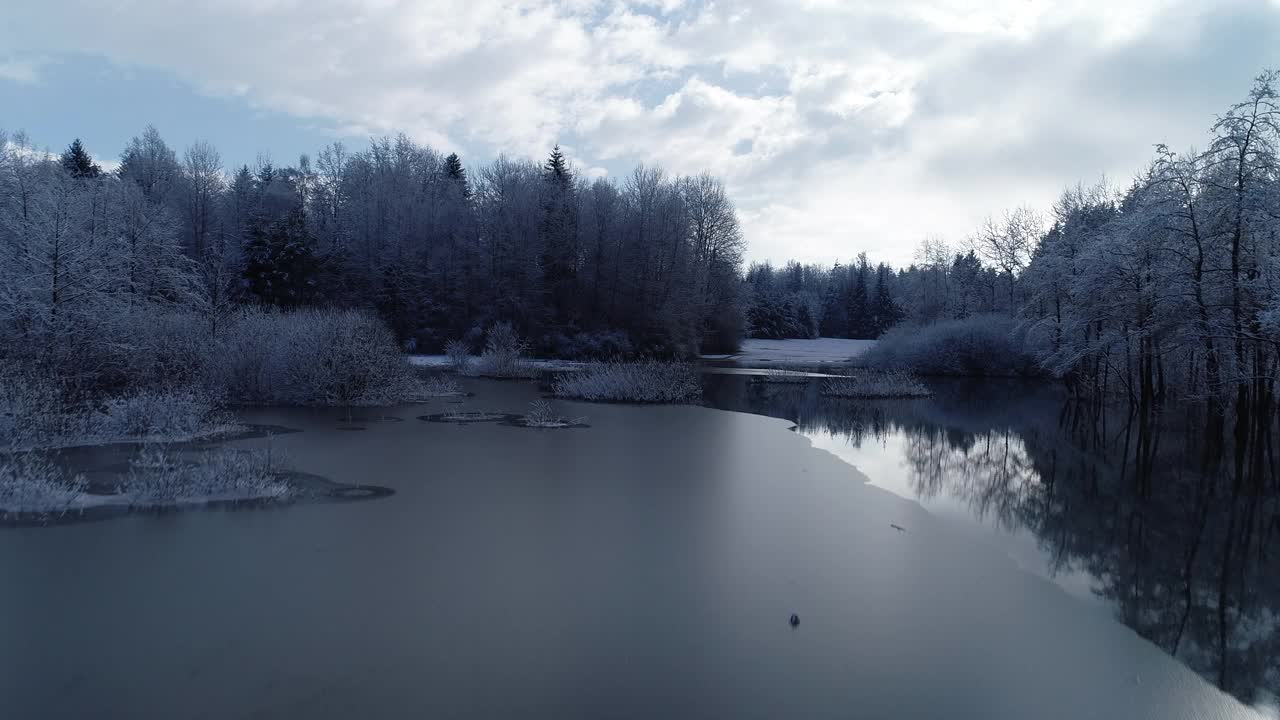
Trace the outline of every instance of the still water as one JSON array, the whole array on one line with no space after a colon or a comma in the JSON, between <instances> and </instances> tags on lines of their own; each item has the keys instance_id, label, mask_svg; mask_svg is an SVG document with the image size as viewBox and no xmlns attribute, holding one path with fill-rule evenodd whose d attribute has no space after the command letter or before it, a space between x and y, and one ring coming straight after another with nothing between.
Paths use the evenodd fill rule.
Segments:
<instances>
[{"instance_id":1,"label":"still water","mask_svg":"<svg viewBox=\"0 0 1280 720\"><path fill-rule=\"evenodd\" d=\"M1162 634L1183 612L1185 550L1164 516L1185 512L1181 501L1148 499L1136 528L1114 464L1098 446L1073 455L1057 436L1074 432L1058 410L1023 408L1024 394L919 401L913 406L829 404L808 386L753 386L744 377L708 377L709 404L730 409L554 403L563 415L584 418L588 428L535 430L494 423L447 424L416 419L451 409L519 413L541 394L536 384L472 381L473 397L351 416L341 411L251 409L244 421L301 431L229 442L232 447L273 447L297 470L341 483L387 486L396 494L367 502L135 515L54 527L4 528L0 533L0 694L3 717L262 718L449 717L1249 718L1275 670L1268 584L1255 571L1228 580L1228 690L1213 675L1216 581L1197 572L1212 565L1218 521L1211 508L1190 566L1192 605L1173 658ZM1268 545L1255 536L1239 547L1256 556ZM1097 467L1077 479L1074 467Z\"/></svg>"},{"instance_id":2,"label":"still water","mask_svg":"<svg viewBox=\"0 0 1280 720\"><path fill-rule=\"evenodd\" d=\"M1168 407L1145 423L1124 408L1099 408L1068 402L1060 390L1040 384L1011 381L933 381L934 399L857 401L821 397L818 381L802 385L757 384L737 378L709 378L709 398L717 407L792 419L801 433L863 474L867 482L918 502L940 522L992 546L1025 571L1047 579L1085 605L1096 606L1242 700L1272 712L1280 686L1280 480L1274 436L1237 447L1223 439L1214 443L1201 407Z\"/></svg>"}]
</instances>

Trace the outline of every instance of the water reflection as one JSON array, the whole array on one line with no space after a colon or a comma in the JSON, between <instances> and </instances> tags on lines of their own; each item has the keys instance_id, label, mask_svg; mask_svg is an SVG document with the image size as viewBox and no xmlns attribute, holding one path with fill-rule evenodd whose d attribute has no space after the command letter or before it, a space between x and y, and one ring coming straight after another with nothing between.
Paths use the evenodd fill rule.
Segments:
<instances>
[{"instance_id":1,"label":"water reflection","mask_svg":"<svg viewBox=\"0 0 1280 720\"><path fill-rule=\"evenodd\" d=\"M790 419L803 434L855 465L876 484L917 499L934 513L961 516L969 523L995 529L1012 540L1006 546L1017 556L1017 538L1033 538L1037 569L1069 589L1083 587L1108 604L1120 621L1246 703L1273 705L1280 688L1280 470L1274 428L1236 435L1230 420L1208 417L1202 408L1178 406L1147 416L1071 403L1053 388L1012 382L939 383L933 399L904 401L849 401L821 397L817 385L752 384L740 377L706 376L706 397L716 407Z\"/></svg>"}]
</instances>

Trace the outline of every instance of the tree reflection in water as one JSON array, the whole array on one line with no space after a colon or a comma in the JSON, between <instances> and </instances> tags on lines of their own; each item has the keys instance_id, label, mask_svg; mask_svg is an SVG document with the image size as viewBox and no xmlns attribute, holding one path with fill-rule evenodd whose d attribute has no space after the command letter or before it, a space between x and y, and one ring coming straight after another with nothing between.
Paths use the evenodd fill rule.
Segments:
<instances>
[{"instance_id":1,"label":"tree reflection in water","mask_svg":"<svg viewBox=\"0 0 1280 720\"><path fill-rule=\"evenodd\" d=\"M961 502L975 518L1009 531L1025 529L1033 534L1052 571L1083 571L1093 578L1094 592L1111 604L1119 620L1245 702L1266 702L1280 694L1280 467L1274 424L1253 419L1238 432L1232 418L1209 418L1203 406L1169 407L1142 413L1072 403L1053 388L1016 382L952 382L937 384L934 399L900 401L856 401L821 397L816 385L748 384L742 377L708 376L706 397L713 406L792 420L801 432L834 434L856 447L871 442L901 448L911 489L919 499L948 498Z\"/></svg>"}]
</instances>

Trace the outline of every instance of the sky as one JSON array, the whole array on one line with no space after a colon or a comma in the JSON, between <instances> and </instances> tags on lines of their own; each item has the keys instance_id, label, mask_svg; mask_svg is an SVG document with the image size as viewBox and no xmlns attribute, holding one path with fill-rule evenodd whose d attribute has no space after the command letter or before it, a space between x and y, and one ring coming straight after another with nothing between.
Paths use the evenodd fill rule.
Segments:
<instances>
[{"instance_id":1,"label":"sky","mask_svg":"<svg viewBox=\"0 0 1280 720\"><path fill-rule=\"evenodd\" d=\"M475 164L502 154L541 157L558 142L582 173L622 177L639 163L658 164L674 175L709 171L723 178L739 210L751 260L847 261L864 250L874 259L906 265L922 239L935 236L959 247L983 218L1022 204L1046 210L1065 186L1103 179L1126 186L1162 141L1177 150L1205 146L1214 118L1246 95L1254 75L1280 64L1280 0L434 0L44 0L12 4L0 26L0 129L24 129L36 143L58 152L75 137L108 163L150 122L178 150L199 139L214 142L228 167L253 163L264 152L279 166L335 140L357 148L373 137L399 132Z\"/></svg>"}]
</instances>

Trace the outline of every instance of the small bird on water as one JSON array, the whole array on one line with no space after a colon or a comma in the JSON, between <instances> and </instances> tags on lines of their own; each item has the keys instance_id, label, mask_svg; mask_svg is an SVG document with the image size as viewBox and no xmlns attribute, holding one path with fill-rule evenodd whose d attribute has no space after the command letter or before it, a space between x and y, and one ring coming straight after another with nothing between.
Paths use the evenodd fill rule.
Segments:
<instances>
[{"instance_id":1,"label":"small bird on water","mask_svg":"<svg viewBox=\"0 0 1280 720\"><path fill-rule=\"evenodd\" d=\"M799 619L798 614L793 613L790 617L789 622L792 627L796 627L799 623Z\"/></svg>"}]
</instances>

